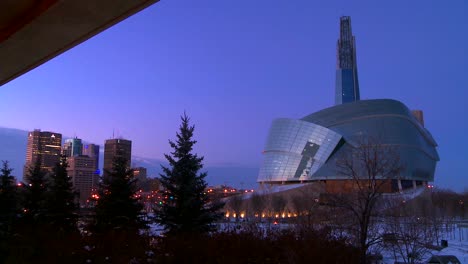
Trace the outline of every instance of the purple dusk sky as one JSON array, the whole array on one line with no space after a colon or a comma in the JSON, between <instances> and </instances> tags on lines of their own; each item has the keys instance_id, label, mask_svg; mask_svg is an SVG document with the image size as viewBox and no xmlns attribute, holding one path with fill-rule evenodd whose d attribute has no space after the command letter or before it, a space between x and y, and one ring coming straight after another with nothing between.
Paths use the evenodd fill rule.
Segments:
<instances>
[{"instance_id":1,"label":"purple dusk sky","mask_svg":"<svg viewBox=\"0 0 468 264\"><path fill-rule=\"evenodd\" d=\"M333 105L337 39L339 31L339 16L351 15L353 33L356 37L358 70L362 99L389 98L400 100L410 108L423 110L426 126L439 144L438 150L441 158L436 170L436 184L460 191L468 187L467 99L468 95L468 2L464 0L438 1L417 0L379 1L243 0L231 1L209 0L163 0L0 88L0 126L29 130L39 128L101 144L114 134L132 140L134 155L162 159L170 150L167 140L173 139L180 123L179 117L185 110L196 126L197 152L204 156L207 164L230 164L252 167L260 167L262 150L272 119L280 117L298 118Z\"/></svg>"}]
</instances>

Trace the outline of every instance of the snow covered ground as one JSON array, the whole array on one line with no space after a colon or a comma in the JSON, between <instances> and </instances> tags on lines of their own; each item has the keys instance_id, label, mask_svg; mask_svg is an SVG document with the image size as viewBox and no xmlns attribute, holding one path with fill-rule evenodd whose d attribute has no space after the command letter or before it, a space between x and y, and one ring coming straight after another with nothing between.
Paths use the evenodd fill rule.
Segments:
<instances>
[{"instance_id":1,"label":"snow covered ground","mask_svg":"<svg viewBox=\"0 0 468 264\"><path fill-rule=\"evenodd\" d=\"M426 263L425 261L429 260L432 255L453 255L457 257L462 264L468 264L468 224L464 223L458 223L450 233L442 233L441 240L447 240L449 246L439 251L437 250L431 250L422 258L422 262L417 263ZM383 264L392 264L396 261L400 261L403 262L403 259L399 258L395 259L392 252L387 252L383 251L385 252L381 252L383 256Z\"/></svg>"},{"instance_id":2,"label":"snow covered ground","mask_svg":"<svg viewBox=\"0 0 468 264\"><path fill-rule=\"evenodd\" d=\"M468 241L463 241L450 240L448 241L449 245L450 246L444 249L439 252L433 252L434 255L453 255L457 257L461 262L461 263L468 264Z\"/></svg>"}]
</instances>

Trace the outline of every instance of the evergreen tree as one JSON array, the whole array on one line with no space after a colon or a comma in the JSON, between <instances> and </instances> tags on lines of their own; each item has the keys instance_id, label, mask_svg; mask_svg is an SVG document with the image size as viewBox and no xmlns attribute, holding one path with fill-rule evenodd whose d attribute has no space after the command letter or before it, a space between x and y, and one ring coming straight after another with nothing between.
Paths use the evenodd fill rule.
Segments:
<instances>
[{"instance_id":1,"label":"evergreen tree","mask_svg":"<svg viewBox=\"0 0 468 264\"><path fill-rule=\"evenodd\" d=\"M13 260L19 263L23 263L42 262L41 258L45 255L50 243L49 237L53 235L47 223L47 219L46 200L48 188L45 178L45 172L41 170L41 163L39 157L34 165L28 169L27 175L24 178L25 182L18 190L22 212L22 216L18 218L13 227L13 231L15 235L10 237L7 263L14 263Z\"/></svg>"},{"instance_id":2,"label":"evergreen tree","mask_svg":"<svg viewBox=\"0 0 468 264\"><path fill-rule=\"evenodd\" d=\"M16 188L14 178L11 174L12 170L9 166L7 161L2 161L2 167L0 171L0 233L0 237L3 235L8 234L17 212L17 203L16 205L17 197Z\"/></svg>"},{"instance_id":3,"label":"evergreen tree","mask_svg":"<svg viewBox=\"0 0 468 264\"><path fill-rule=\"evenodd\" d=\"M76 193L74 192L71 180L67 173L67 169L68 165L65 156L62 156L59 163L57 163L54 172L51 176L51 181L50 188L47 199L47 213L48 223L59 230L59 231L70 232L76 231L77 215L77 205L75 201Z\"/></svg>"},{"instance_id":4,"label":"evergreen tree","mask_svg":"<svg viewBox=\"0 0 468 264\"><path fill-rule=\"evenodd\" d=\"M89 225L92 235L85 238L87 244L92 246L92 250L89 251L89 259L97 263L108 263L112 262L125 263L144 261L146 257L145 253L149 244L148 237L141 233L142 229L147 229L147 223L143 211L143 207L136 189L136 180L133 176L133 171L127 167L127 160L119 155L115 155L113 162L113 168L111 172L106 170L99 188L97 203L94 209L95 213L93 223Z\"/></svg>"},{"instance_id":5,"label":"evergreen tree","mask_svg":"<svg viewBox=\"0 0 468 264\"><path fill-rule=\"evenodd\" d=\"M0 238L0 263L3 263L4 258L7 254L8 244L8 240L12 232L12 225L14 224L17 212L17 203L16 205L17 197L16 188L14 178L11 174L12 170L9 166L7 161L2 161L2 167L0 171Z\"/></svg>"},{"instance_id":6,"label":"evergreen tree","mask_svg":"<svg viewBox=\"0 0 468 264\"><path fill-rule=\"evenodd\" d=\"M144 206L140 202L137 193L135 181L133 177L133 170L127 168L127 160L120 155L116 155L113 161L113 167L112 171L106 171L105 177L102 177L102 182L99 189L99 198L95 210L94 222L91 226L94 232L104 232L121 229L138 231L139 229L147 227L142 210Z\"/></svg>"},{"instance_id":7,"label":"evergreen tree","mask_svg":"<svg viewBox=\"0 0 468 264\"><path fill-rule=\"evenodd\" d=\"M181 118L182 122L180 127L180 131L176 134L177 138L176 142L169 140L169 144L173 149L172 155L164 154L169 163L170 168L162 166L163 174L160 174L161 178L161 185L167 191L168 200L159 207L155 209L155 221L164 226L166 233L170 235L183 234L195 234L205 233L213 230L213 223L222 216L218 211L223 205L218 203L210 203L209 198L205 192L207 185L205 178L207 173L199 173L199 170L203 168L203 157L199 157L191 152L196 141L192 139L194 130L194 126L189 126L189 119L185 113Z\"/></svg>"},{"instance_id":8,"label":"evergreen tree","mask_svg":"<svg viewBox=\"0 0 468 264\"><path fill-rule=\"evenodd\" d=\"M26 219L33 219L33 223L44 221L45 215L46 197L47 185L44 171L41 170L41 162L39 157L33 167L28 169L28 173L25 178L26 183L22 184L23 211Z\"/></svg>"}]
</instances>

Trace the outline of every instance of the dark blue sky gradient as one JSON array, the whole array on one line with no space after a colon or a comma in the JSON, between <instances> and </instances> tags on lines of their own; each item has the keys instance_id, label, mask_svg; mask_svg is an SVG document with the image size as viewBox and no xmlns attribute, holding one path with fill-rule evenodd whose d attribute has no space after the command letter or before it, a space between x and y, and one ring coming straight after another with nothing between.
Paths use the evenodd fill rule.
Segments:
<instances>
[{"instance_id":1,"label":"dark blue sky gradient","mask_svg":"<svg viewBox=\"0 0 468 264\"><path fill-rule=\"evenodd\" d=\"M300 118L308 114L333 105L337 39L340 15L350 15L357 46L359 78L362 99L389 98L400 100L412 109L424 110L426 125L439 144L440 161L436 174L436 184L460 191L468 187L467 120L468 5L466 0L436 1L377 1L243 0L231 1L209 0L164 0L147 9L0 88L0 126L31 130L35 128L60 132L65 135L75 135L88 141L101 144L113 134L133 140L135 155L158 158L171 151L166 140L174 138L184 109L196 125L197 151L206 158L208 164L227 164L251 167L260 167L262 150L271 121L279 117Z\"/></svg>"}]
</instances>

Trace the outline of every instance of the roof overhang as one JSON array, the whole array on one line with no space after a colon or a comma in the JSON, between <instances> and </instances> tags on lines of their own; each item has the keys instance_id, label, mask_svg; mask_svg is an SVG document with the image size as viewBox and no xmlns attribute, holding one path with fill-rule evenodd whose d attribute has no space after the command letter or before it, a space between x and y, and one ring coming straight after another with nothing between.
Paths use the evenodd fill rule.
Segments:
<instances>
[{"instance_id":1,"label":"roof overhang","mask_svg":"<svg viewBox=\"0 0 468 264\"><path fill-rule=\"evenodd\" d=\"M16 78L90 38L117 23L155 3L160 0L7 0L0 2L0 86Z\"/></svg>"}]
</instances>

